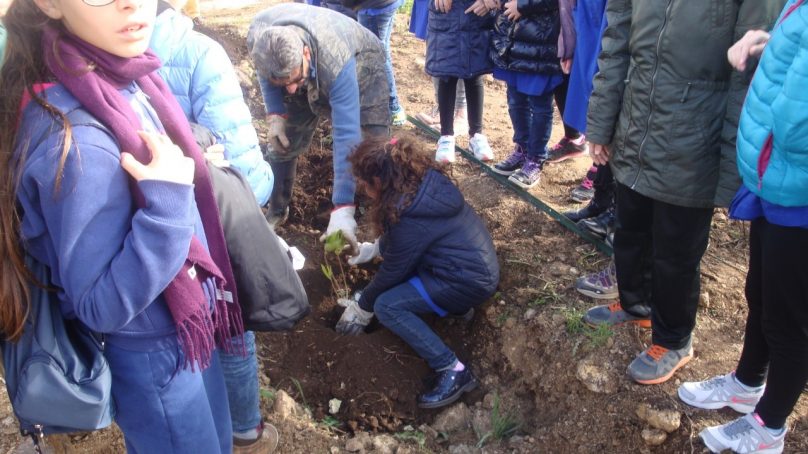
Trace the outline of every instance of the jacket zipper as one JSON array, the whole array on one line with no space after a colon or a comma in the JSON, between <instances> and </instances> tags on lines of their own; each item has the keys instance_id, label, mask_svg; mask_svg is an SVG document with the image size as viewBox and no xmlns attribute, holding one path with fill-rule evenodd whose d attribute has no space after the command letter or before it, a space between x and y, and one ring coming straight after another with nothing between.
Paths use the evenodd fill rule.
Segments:
<instances>
[{"instance_id":1,"label":"jacket zipper","mask_svg":"<svg viewBox=\"0 0 808 454\"><path fill-rule=\"evenodd\" d=\"M636 187L643 166L642 159L643 151L649 132L651 119L654 113L654 105L655 85L659 67L661 40L668 22L673 0L669 0L665 12L664 20L658 36L656 48L656 58L651 82L652 82L649 99L649 112L643 137L638 150L638 168L634 180L630 186L632 190Z\"/></svg>"}]
</instances>

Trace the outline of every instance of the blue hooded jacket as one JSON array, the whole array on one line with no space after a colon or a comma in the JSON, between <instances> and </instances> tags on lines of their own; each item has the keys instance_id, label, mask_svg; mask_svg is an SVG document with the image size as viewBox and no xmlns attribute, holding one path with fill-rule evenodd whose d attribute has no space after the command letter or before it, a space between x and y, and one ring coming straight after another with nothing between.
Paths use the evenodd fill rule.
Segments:
<instances>
[{"instance_id":1,"label":"blue hooded jacket","mask_svg":"<svg viewBox=\"0 0 808 454\"><path fill-rule=\"evenodd\" d=\"M269 199L274 180L270 164L264 160L249 110L246 104L233 66L222 46L208 37L193 30L193 23L191 19L170 8L160 13L156 19L150 46L164 64L159 73L166 81L189 120L208 128L225 148L225 156L233 167L243 174L251 187L259 205L264 206Z\"/></svg>"},{"instance_id":2,"label":"blue hooded jacket","mask_svg":"<svg viewBox=\"0 0 808 454\"><path fill-rule=\"evenodd\" d=\"M426 175L410 206L404 209L398 222L387 230L380 240L380 251L384 260L374 278L361 294L359 304L364 310L372 311L377 297L382 293L416 276L420 278L428 294L439 307L450 313L459 314L483 302L494 294L499 280L499 267L494 246L490 235L481 219L465 201L459 190L446 176L432 169Z\"/></svg>"}]
</instances>

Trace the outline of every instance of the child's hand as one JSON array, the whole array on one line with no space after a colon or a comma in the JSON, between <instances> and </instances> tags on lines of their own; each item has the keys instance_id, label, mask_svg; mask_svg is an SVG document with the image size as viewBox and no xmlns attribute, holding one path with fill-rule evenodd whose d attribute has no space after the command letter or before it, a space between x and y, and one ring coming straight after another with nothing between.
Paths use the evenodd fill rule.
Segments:
<instances>
[{"instance_id":1,"label":"child's hand","mask_svg":"<svg viewBox=\"0 0 808 454\"><path fill-rule=\"evenodd\" d=\"M190 158L185 156L180 148L171 142L169 138L163 134L150 133L143 131L137 131L151 152L152 158L148 165L141 164L129 153L125 152L121 153L121 165L136 181L149 180L157 180L185 184L192 184L194 176L194 161Z\"/></svg>"},{"instance_id":2,"label":"child's hand","mask_svg":"<svg viewBox=\"0 0 808 454\"><path fill-rule=\"evenodd\" d=\"M571 67L573 59L561 59L560 63L561 69L564 74L570 74Z\"/></svg>"},{"instance_id":3,"label":"child's hand","mask_svg":"<svg viewBox=\"0 0 808 454\"><path fill-rule=\"evenodd\" d=\"M728 50L727 54L729 63L738 71L745 71L747 61L749 57L759 57L762 53L770 37L769 33L761 30L750 30L739 40L732 46Z\"/></svg>"},{"instance_id":4,"label":"child's hand","mask_svg":"<svg viewBox=\"0 0 808 454\"><path fill-rule=\"evenodd\" d=\"M204 151L204 155L205 159L213 165L217 167L229 167L229 163L225 157L224 152L225 150L223 144L213 144Z\"/></svg>"},{"instance_id":5,"label":"child's hand","mask_svg":"<svg viewBox=\"0 0 808 454\"><path fill-rule=\"evenodd\" d=\"M439 11L443 13L448 13L451 9L452 4L452 0L435 0L435 8Z\"/></svg>"},{"instance_id":6,"label":"child's hand","mask_svg":"<svg viewBox=\"0 0 808 454\"><path fill-rule=\"evenodd\" d=\"M605 165L608 163L610 156L610 152L609 147L605 145L592 143L590 141L589 148L590 156L595 164L600 165Z\"/></svg>"},{"instance_id":7,"label":"child's hand","mask_svg":"<svg viewBox=\"0 0 808 454\"><path fill-rule=\"evenodd\" d=\"M485 4L484 0L477 0L464 12L467 14L471 12L479 16L484 16L489 12L489 8Z\"/></svg>"},{"instance_id":8,"label":"child's hand","mask_svg":"<svg viewBox=\"0 0 808 454\"><path fill-rule=\"evenodd\" d=\"M521 13L517 10L517 0L508 0L504 6L504 13L510 20L515 22L521 17Z\"/></svg>"},{"instance_id":9,"label":"child's hand","mask_svg":"<svg viewBox=\"0 0 808 454\"><path fill-rule=\"evenodd\" d=\"M500 0L484 0L484 3L486 7L490 10L497 10L499 9L501 5Z\"/></svg>"}]
</instances>

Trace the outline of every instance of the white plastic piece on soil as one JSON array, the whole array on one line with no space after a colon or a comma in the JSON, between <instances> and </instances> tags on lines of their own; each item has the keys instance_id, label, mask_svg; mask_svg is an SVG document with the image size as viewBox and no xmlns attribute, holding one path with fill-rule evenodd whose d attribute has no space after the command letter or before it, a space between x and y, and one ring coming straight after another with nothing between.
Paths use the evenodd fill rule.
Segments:
<instances>
[{"instance_id":1,"label":"white plastic piece on soil","mask_svg":"<svg viewBox=\"0 0 808 454\"><path fill-rule=\"evenodd\" d=\"M329 401L329 413L333 415L337 414L338 413L341 406L342 401L338 399L334 398L330 400Z\"/></svg>"},{"instance_id":2,"label":"white plastic piece on soil","mask_svg":"<svg viewBox=\"0 0 808 454\"><path fill-rule=\"evenodd\" d=\"M289 254L292 261L293 267L296 271L301 270L304 266L305 262L305 258L299 250L295 247L291 247L286 243L284 239L278 236L278 238L283 249Z\"/></svg>"}]
</instances>

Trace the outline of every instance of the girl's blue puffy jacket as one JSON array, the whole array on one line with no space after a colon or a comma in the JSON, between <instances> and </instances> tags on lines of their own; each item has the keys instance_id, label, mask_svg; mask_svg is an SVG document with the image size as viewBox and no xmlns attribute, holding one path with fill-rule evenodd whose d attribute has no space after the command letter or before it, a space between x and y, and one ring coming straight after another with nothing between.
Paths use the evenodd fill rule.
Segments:
<instances>
[{"instance_id":1,"label":"girl's blue puffy jacket","mask_svg":"<svg viewBox=\"0 0 808 454\"><path fill-rule=\"evenodd\" d=\"M457 0L453 1L450 11L446 13L439 12L435 7L434 0L429 0L428 28L426 41L427 45L425 72L434 77L456 77L465 79L492 72L493 65L488 56L490 36L490 30L493 18L492 14L482 17L464 11L473 4L475 0Z\"/></svg>"},{"instance_id":2,"label":"girl's blue puffy jacket","mask_svg":"<svg viewBox=\"0 0 808 454\"><path fill-rule=\"evenodd\" d=\"M744 183L748 189L766 201L786 207L808 207L808 3L804 3L784 19L779 20L765 49L751 85L741 114L737 139L738 167ZM771 154L761 153L771 136ZM783 11L788 11L797 0L790 0Z\"/></svg>"},{"instance_id":3,"label":"girl's blue puffy jacket","mask_svg":"<svg viewBox=\"0 0 808 454\"><path fill-rule=\"evenodd\" d=\"M273 176L271 168L262 155L250 112L244 100L240 85L232 64L222 46L208 37L193 30L193 23L191 19L170 8L158 14L150 46L164 64L160 71L190 121L207 127L225 147L225 155L231 165L244 175L253 191L259 205L264 205L268 201L273 185Z\"/></svg>"}]
</instances>

